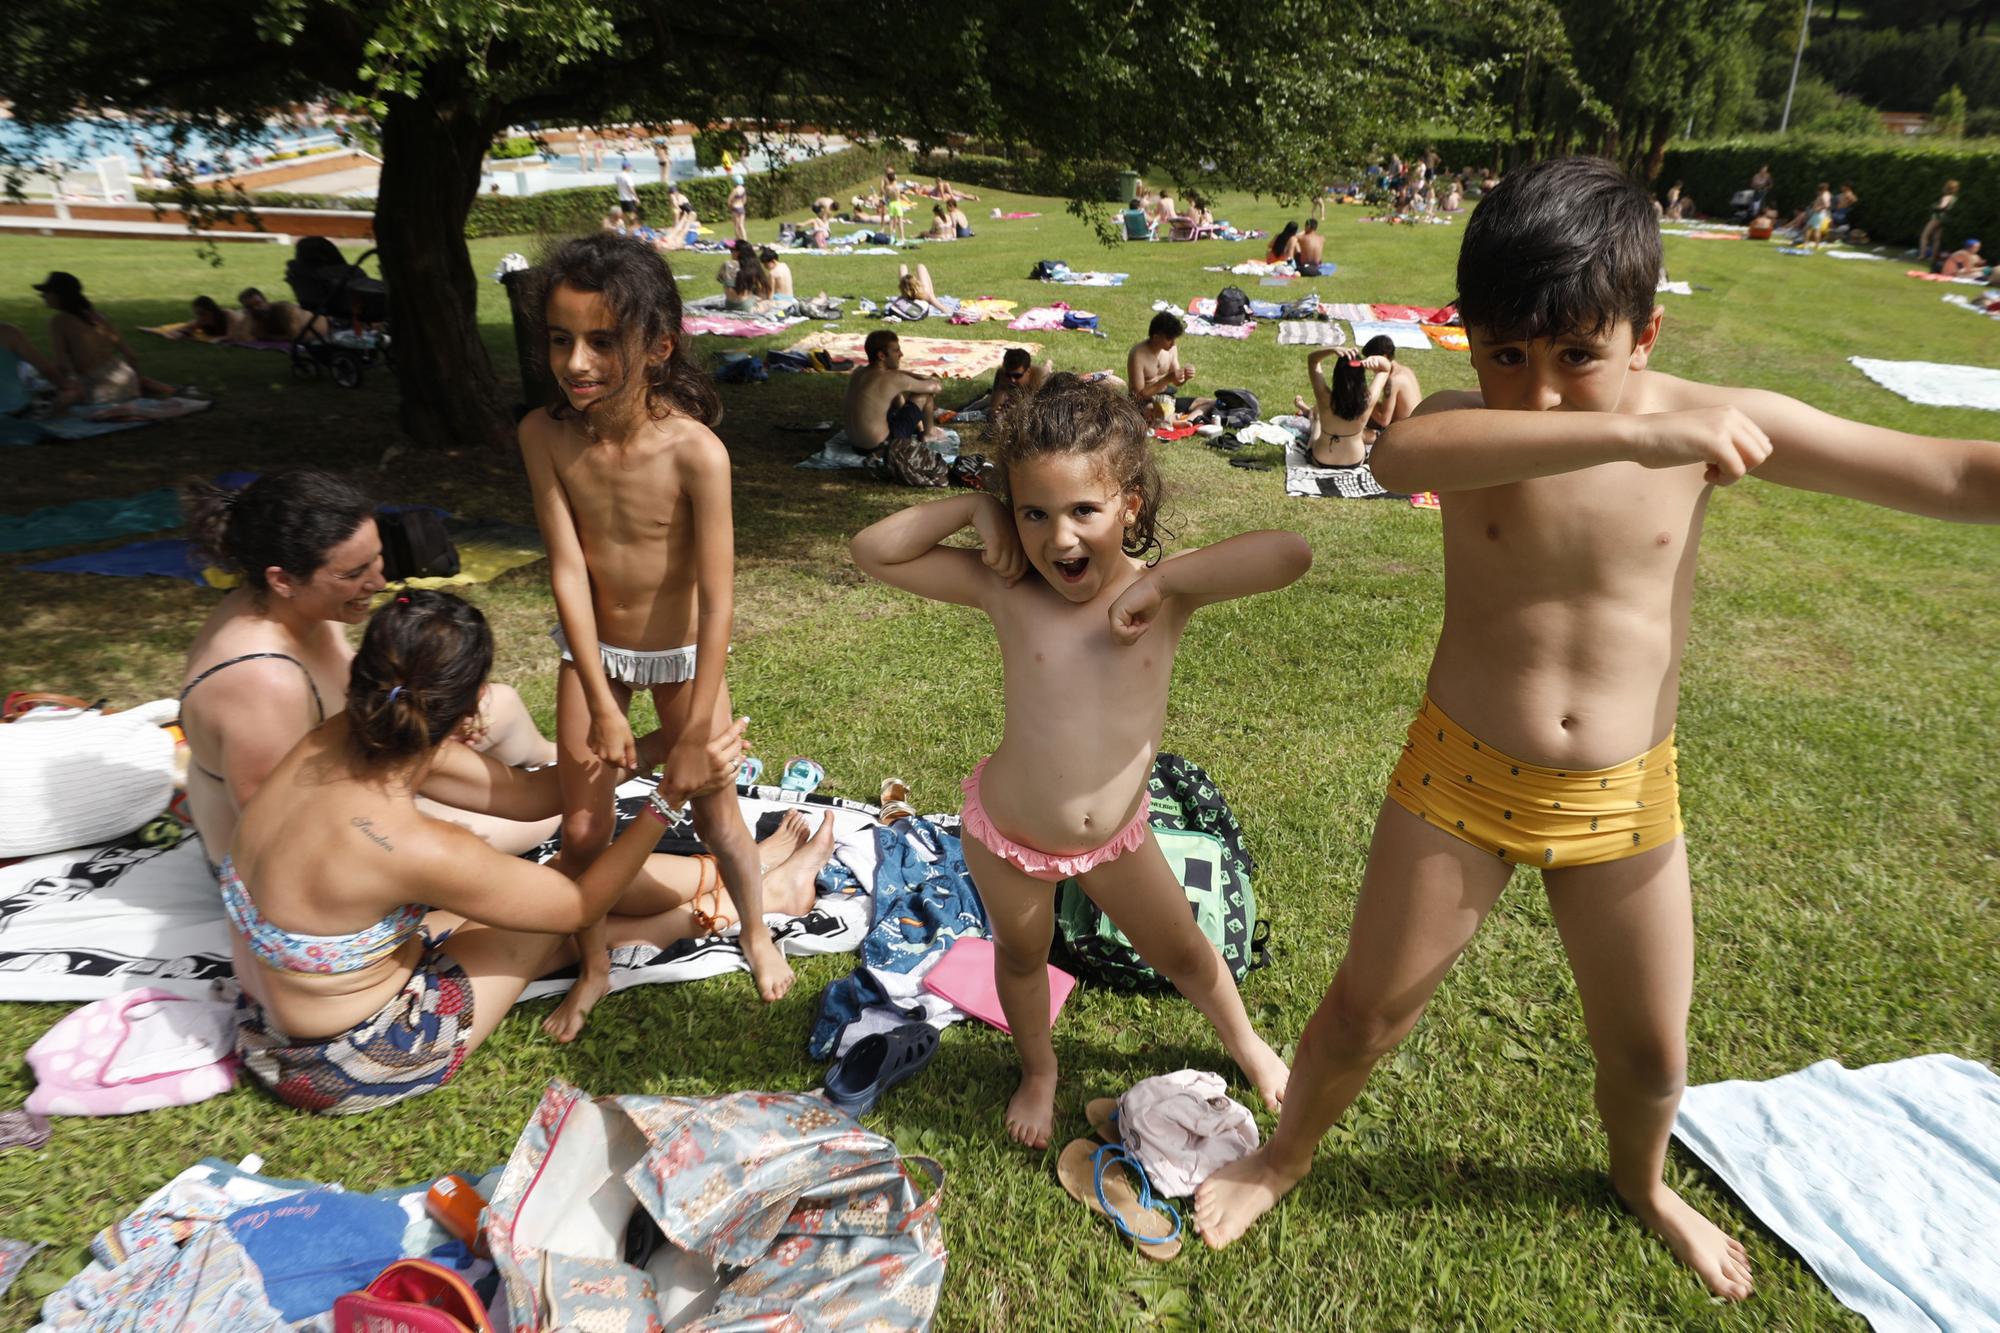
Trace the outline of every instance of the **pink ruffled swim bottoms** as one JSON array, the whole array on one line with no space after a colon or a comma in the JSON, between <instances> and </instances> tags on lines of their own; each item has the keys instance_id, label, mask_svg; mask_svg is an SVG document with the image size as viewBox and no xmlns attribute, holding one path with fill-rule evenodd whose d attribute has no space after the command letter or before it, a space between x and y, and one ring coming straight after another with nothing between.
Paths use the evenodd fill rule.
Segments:
<instances>
[{"instance_id":1,"label":"pink ruffled swim bottoms","mask_svg":"<svg viewBox=\"0 0 2000 1333\"><path fill-rule=\"evenodd\" d=\"M1130 822L1112 839L1094 850L1074 855L1055 855L1018 843L1000 832L987 816L979 796L983 771L991 756L982 759L961 783L965 798L962 814L963 828L997 856L1039 881L1053 883L1079 876L1138 848L1145 839L1148 827L1148 806L1143 803Z\"/></svg>"}]
</instances>

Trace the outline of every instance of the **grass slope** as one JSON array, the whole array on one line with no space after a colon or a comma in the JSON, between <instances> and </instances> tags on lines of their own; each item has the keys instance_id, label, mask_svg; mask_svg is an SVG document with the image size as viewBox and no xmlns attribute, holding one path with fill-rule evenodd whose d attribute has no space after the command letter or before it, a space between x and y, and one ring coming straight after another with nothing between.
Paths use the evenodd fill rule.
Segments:
<instances>
[{"instance_id":1,"label":"grass slope","mask_svg":"<svg viewBox=\"0 0 2000 1333\"><path fill-rule=\"evenodd\" d=\"M1943 1049L1990 1062L2000 1053L2000 789L1986 748L2000 729L2000 540L1993 531L1950 526L1752 482L1716 497L1698 589L1679 728L1700 938L1691 1079L1766 1078L1830 1057L1853 1066ZM1197 1247L1163 1270L1138 1260L1061 1192L1046 1158L1003 1147L1000 1112L1014 1075L1006 1037L970 1024L951 1031L931 1072L892 1095L870 1123L950 1170L943 1212L952 1256L940 1328L1219 1327L1858 1328L1805 1267L1678 1149L1673 1182L1747 1240L1760 1278L1754 1303L1724 1310L1617 1210L1605 1185L1581 1019L1543 896L1520 882L1322 1152L1317 1172L1270 1221L1222 1256ZM1286 501L1278 472L1248 473L1194 441L1163 447L1177 544L1202 543L1251 526L1292 526L1312 540L1317 567L1287 592L1205 611L1181 650L1165 743L1213 772L1247 824L1277 962L1245 986L1252 1017L1280 1044L1294 1039L1338 963L1380 791L1421 686L1443 606L1437 518L1401 505ZM765 1009L745 978L621 993L601 1005L584 1042L559 1050L540 1035L541 1004L511 1018L448 1090L356 1121L317 1122L251 1091L130 1121L63 1120L46 1150L0 1157L3 1231L53 1242L0 1308L10 1326L83 1261L85 1240L198 1155L263 1153L272 1172L372 1187L503 1159L548 1077L600 1091L692 1094L816 1084L802 1044L818 991L850 963L808 961L790 998ZM792 470L811 444L778 424L838 416L840 380L786 376L723 391L737 468L738 630L730 683L766 757L817 756L835 793L867 798L890 771L911 779L920 808L955 809L958 779L1000 733L999 665L980 617L871 586L845 560L848 535L916 496L855 477ZM1673 274L1713 289L1667 303L1661 369L1790 392L1840 414L1929 434L1992 435L1994 416L1908 405L1843 364L1848 353L1996 364L2000 327L1942 305L1901 266L1785 257L1762 245L1667 240ZM396 439L390 378L377 372L359 392L292 382L280 356L162 343L133 333L145 369L216 394L205 417L80 445L14 451L5 510L136 491L194 474L307 460L354 471L385 497L531 523L519 466L509 457L379 457ZM1459 229L1373 227L1338 209L1327 224L1337 276L1271 289L1202 269L1262 254L1257 244L1099 248L1056 201L989 195L981 204L1043 211L922 254L943 292L1071 302L1099 312L1110 335L1035 334L1065 369L1119 366L1158 296L1180 303L1238 280L1253 294L1436 304L1450 298ZM5 683L138 701L174 691L186 642L215 595L176 583L30 574L0 558ZM183 317L189 295L282 286L280 250L230 246L217 272L185 245L10 239L0 249L0 316L40 330L29 281L69 268L124 328ZM1083 1130L1084 1100L1186 1064L1233 1071L1190 1005L1084 990L1060 1024L1062 1137ZM502 644L497 670L553 726L547 571L536 564L476 590ZM1264 329L1246 343L1191 339L1183 347L1203 386L1248 385L1275 411L1304 385L1303 355ZM794 259L799 290L887 295L895 259ZM0 1105L31 1086L19 1056L62 1010L23 1004L0 1012ZM1123 289L1059 289L1023 280L1040 257L1133 273ZM1429 389L1473 384L1461 353L1406 353ZM499 365L513 366L503 291L482 281L482 322ZM1221 215L1274 229L1279 209L1232 196ZM713 257L676 259L693 293L712 290ZM476 242L480 270L528 241ZM913 333L1001 336L927 322ZM703 338L702 355L754 343Z\"/></svg>"}]
</instances>

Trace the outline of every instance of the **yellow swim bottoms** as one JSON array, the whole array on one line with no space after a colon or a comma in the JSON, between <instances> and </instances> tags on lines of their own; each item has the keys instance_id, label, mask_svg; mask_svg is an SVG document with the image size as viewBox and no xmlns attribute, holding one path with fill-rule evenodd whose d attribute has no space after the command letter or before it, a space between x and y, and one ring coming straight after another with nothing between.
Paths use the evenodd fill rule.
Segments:
<instances>
[{"instance_id":1,"label":"yellow swim bottoms","mask_svg":"<svg viewBox=\"0 0 2000 1333\"><path fill-rule=\"evenodd\" d=\"M1605 769L1561 771L1518 761L1486 745L1445 716L1427 696L1409 731L1387 795L1397 804L1465 842L1508 862L1553 869L1619 860L1668 843L1682 833L1676 772L1676 750L1672 733L1641 756Z\"/></svg>"}]
</instances>

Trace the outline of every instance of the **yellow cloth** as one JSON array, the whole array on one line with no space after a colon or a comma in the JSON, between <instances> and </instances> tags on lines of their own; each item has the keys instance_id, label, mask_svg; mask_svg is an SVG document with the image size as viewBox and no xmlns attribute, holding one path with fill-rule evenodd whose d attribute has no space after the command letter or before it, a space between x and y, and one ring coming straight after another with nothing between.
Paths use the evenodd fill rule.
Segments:
<instances>
[{"instance_id":1,"label":"yellow cloth","mask_svg":"<svg viewBox=\"0 0 2000 1333\"><path fill-rule=\"evenodd\" d=\"M1445 716L1426 695L1392 775L1389 799L1461 840L1509 862L1554 869L1617 860L1669 843L1682 832L1676 772L1676 751L1672 733L1641 756L1606 769L1560 771L1516 760L1483 743Z\"/></svg>"}]
</instances>

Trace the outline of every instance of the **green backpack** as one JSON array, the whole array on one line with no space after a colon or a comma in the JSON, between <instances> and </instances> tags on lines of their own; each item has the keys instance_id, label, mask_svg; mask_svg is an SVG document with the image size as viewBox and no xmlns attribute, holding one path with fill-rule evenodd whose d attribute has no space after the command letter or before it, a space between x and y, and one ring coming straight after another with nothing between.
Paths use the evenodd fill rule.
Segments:
<instances>
[{"instance_id":1,"label":"green backpack","mask_svg":"<svg viewBox=\"0 0 2000 1333\"><path fill-rule=\"evenodd\" d=\"M1237 820L1204 770L1178 756L1161 752L1149 780L1149 822L1162 851L1184 889L1197 922L1239 984L1251 970L1269 965L1269 922L1258 919L1251 879L1253 864ZM1165 990L1171 985L1144 961L1121 930L1092 902L1073 878L1058 884L1056 929L1068 966L1083 979L1123 990Z\"/></svg>"}]
</instances>

